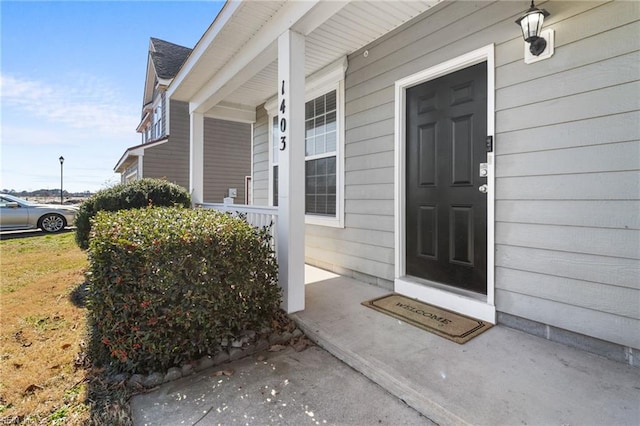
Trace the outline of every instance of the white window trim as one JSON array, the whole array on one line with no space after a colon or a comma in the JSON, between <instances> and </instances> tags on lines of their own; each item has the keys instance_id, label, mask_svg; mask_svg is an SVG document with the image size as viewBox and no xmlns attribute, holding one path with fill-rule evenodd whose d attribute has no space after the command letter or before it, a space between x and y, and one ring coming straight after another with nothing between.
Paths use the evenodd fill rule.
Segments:
<instances>
[{"instance_id":1,"label":"white window trim","mask_svg":"<svg viewBox=\"0 0 640 426\"><path fill-rule=\"evenodd\" d=\"M491 44L404 78L395 82L395 227L395 273L394 290L399 293L495 324L496 320L495 293L495 138L495 66L494 45ZM487 63L487 135L494 136L494 151L487 154L488 170L487 183L488 187L487 198L487 296L480 299L468 294L456 293L456 289L416 279L406 275L406 255L405 251L406 235L406 173L405 154L406 134L406 90L411 87L453 72L486 61Z\"/></svg>"},{"instance_id":2,"label":"white window trim","mask_svg":"<svg viewBox=\"0 0 640 426\"><path fill-rule=\"evenodd\" d=\"M340 228L344 228L344 172L345 156L344 139L345 109L344 104L345 100L344 79L348 60L344 57L314 74L306 79L305 103L331 91L336 90L336 124L337 128L336 145L336 217L309 214L305 214L305 223L307 224ZM272 125L273 119L277 114L277 96L264 103L268 114L268 151L269 155L268 176L268 203L272 207L274 186L273 177L273 138Z\"/></svg>"}]
</instances>

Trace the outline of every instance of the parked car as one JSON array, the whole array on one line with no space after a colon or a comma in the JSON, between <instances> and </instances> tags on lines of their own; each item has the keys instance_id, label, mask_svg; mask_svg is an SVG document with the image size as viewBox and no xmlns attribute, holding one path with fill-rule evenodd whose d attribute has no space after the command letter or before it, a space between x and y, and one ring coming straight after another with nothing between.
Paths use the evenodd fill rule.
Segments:
<instances>
[{"instance_id":1,"label":"parked car","mask_svg":"<svg viewBox=\"0 0 640 426\"><path fill-rule=\"evenodd\" d=\"M78 208L74 206L52 205L33 203L23 199L6 194L0 194L0 231L33 229L39 228L46 232L53 233L61 231L66 227L74 224Z\"/></svg>"}]
</instances>

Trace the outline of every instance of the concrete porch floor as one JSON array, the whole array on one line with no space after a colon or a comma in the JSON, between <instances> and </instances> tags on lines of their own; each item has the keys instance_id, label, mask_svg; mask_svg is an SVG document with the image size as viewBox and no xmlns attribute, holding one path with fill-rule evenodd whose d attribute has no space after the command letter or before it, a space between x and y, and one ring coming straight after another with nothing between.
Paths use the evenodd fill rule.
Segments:
<instances>
[{"instance_id":1,"label":"concrete porch floor","mask_svg":"<svg viewBox=\"0 0 640 426\"><path fill-rule=\"evenodd\" d=\"M640 369L622 364L579 350L498 325L463 345L456 344L363 306L361 302L390 292L386 290L308 266L306 270L306 309L292 316L309 337L332 354L438 424L537 425L640 425Z\"/></svg>"}]
</instances>

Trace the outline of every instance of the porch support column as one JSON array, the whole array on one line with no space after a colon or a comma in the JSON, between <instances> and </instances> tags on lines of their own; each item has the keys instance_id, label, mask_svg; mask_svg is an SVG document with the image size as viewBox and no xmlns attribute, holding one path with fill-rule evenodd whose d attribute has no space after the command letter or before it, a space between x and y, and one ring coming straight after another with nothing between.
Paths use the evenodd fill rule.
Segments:
<instances>
[{"instance_id":1,"label":"porch support column","mask_svg":"<svg viewBox=\"0 0 640 426\"><path fill-rule=\"evenodd\" d=\"M204 171L204 113L190 112L190 146L189 169L189 187L193 204L199 203L203 203Z\"/></svg>"},{"instance_id":2,"label":"porch support column","mask_svg":"<svg viewBox=\"0 0 640 426\"><path fill-rule=\"evenodd\" d=\"M278 219L277 223L279 274L279 283L283 290L283 308L289 313L303 310L305 305L304 271L305 249L304 197L305 193L305 141L304 137L305 41L304 36L289 29L278 38L278 112L280 139L276 141L279 145L278 190Z\"/></svg>"}]
</instances>

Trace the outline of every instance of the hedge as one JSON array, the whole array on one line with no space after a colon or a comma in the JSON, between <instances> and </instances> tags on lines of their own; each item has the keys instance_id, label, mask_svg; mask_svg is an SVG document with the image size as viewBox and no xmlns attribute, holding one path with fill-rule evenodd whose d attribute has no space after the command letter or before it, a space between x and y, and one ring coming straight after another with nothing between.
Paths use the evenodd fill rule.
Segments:
<instances>
[{"instance_id":1,"label":"hedge","mask_svg":"<svg viewBox=\"0 0 640 426\"><path fill-rule=\"evenodd\" d=\"M180 206L187 208L191 206L191 197L185 188L162 179L147 178L117 185L98 191L82 203L75 220L76 228L75 241L81 249L86 250L89 245L89 239L91 228L91 220L98 211L114 211L154 206L158 207L163 206L167 207Z\"/></svg>"},{"instance_id":2,"label":"hedge","mask_svg":"<svg viewBox=\"0 0 640 426\"><path fill-rule=\"evenodd\" d=\"M244 331L258 331L271 325L279 311L281 291L277 284L277 266L267 230L254 228L241 218L205 209L149 208L114 212L99 212L95 217L89 249L88 296L89 318L94 334L99 340L97 362L115 372L136 372L163 371L170 367L208 354L213 355L220 347L220 341L237 339Z\"/></svg>"}]
</instances>

